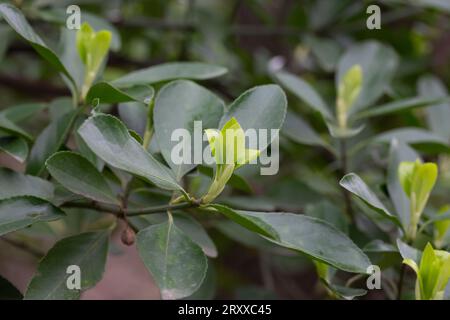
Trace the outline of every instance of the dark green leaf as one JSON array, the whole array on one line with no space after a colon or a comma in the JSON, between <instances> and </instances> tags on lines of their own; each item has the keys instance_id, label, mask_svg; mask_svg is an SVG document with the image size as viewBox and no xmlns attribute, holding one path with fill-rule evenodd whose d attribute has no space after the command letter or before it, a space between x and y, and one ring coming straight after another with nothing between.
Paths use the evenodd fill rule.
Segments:
<instances>
[{"instance_id":1,"label":"dark green leaf","mask_svg":"<svg viewBox=\"0 0 450 320\"><path fill-rule=\"evenodd\" d=\"M108 252L109 232L105 231L80 234L63 239L57 242L40 263L36 274L32 280L25 295L25 299L32 300L79 299L80 295L80 290L74 289L68 289L67 284L68 277L72 274L67 274L67 267L74 265L79 266L81 273L81 292L92 287L100 281L104 272Z\"/></svg>"},{"instance_id":2,"label":"dark green leaf","mask_svg":"<svg viewBox=\"0 0 450 320\"><path fill-rule=\"evenodd\" d=\"M184 80L178 80L169 83L161 89L155 101L154 112L154 120L155 136L164 158L171 167L175 174L176 179L179 180L188 172L196 167L195 157L198 157L201 162L203 158L203 148L207 142L202 143L202 148L199 148L200 154L195 154L195 148L196 144L193 140L198 139L202 140L204 129L217 128L224 112L224 102L208 90L190 81ZM186 162L179 164L173 163L172 150L177 146L187 144L191 149L190 154L186 155ZM190 133L191 141L184 141L184 137L177 141L172 135L175 129L185 129ZM195 126L194 121L200 121L200 127L196 130L200 130L201 136L197 138L194 134ZM184 157L185 155L176 153L176 155Z\"/></svg>"},{"instance_id":3,"label":"dark green leaf","mask_svg":"<svg viewBox=\"0 0 450 320\"><path fill-rule=\"evenodd\" d=\"M248 229L259 233L278 245L299 251L313 258L342 270L351 272L366 273L370 262L366 255L343 233L322 220L304 215L298 215L290 213L267 213L244 211L236 211L221 205L209 205L225 215L232 220Z\"/></svg>"},{"instance_id":4,"label":"dark green leaf","mask_svg":"<svg viewBox=\"0 0 450 320\"><path fill-rule=\"evenodd\" d=\"M53 185L49 182L43 179L37 177L26 175L4 168L0 168L0 199L5 199L13 197L22 196L32 196L46 200L51 201L53 197L54 193L54 189Z\"/></svg>"},{"instance_id":5,"label":"dark green leaf","mask_svg":"<svg viewBox=\"0 0 450 320\"><path fill-rule=\"evenodd\" d=\"M54 178L63 186L74 193L96 201L119 205L120 204L107 182L100 172L95 167L92 163L80 155L72 152L58 152L51 156L46 162L47 169L52 176Z\"/></svg>"},{"instance_id":6,"label":"dark green leaf","mask_svg":"<svg viewBox=\"0 0 450 320\"><path fill-rule=\"evenodd\" d=\"M31 150L30 156L27 167L27 173L34 175L41 175L45 168L45 161L54 153L59 150L66 140L78 114L78 110L73 110L58 118L49 124L41 133L37 138Z\"/></svg>"},{"instance_id":7,"label":"dark green leaf","mask_svg":"<svg viewBox=\"0 0 450 320\"><path fill-rule=\"evenodd\" d=\"M23 196L0 200L0 236L29 226L36 222L51 221L64 217L64 213L59 209L48 202L41 199L29 196Z\"/></svg>"},{"instance_id":8,"label":"dark green leaf","mask_svg":"<svg viewBox=\"0 0 450 320\"><path fill-rule=\"evenodd\" d=\"M36 113L48 107L48 104L44 103L26 103L24 104L16 105L5 109L0 112L0 115L4 116L8 119L13 122L20 122L27 119L32 116Z\"/></svg>"},{"instance_id":9,"label":"dark green leaf","mask_svg":"<svg viewBox=\"0 0 450 320\"><path fill-rule=\"evenodd\" d=\"M360 199L371 208L386 218L390 220L400 227L402 226L398 218L390 213L376 195L365 183L359 176L354 173L350 173L341 178L340 185L347 190L352 193Z\"/></svg>"},{"instance_id":10,"label":"dark green leaf","mask_svg":"<svg viewBox=\"0 0 450 320\"><path fill-rule=\"evenodd\" d=\"M31 136L25 131L10 120L3 114L0 114L0 129L10 134L18 136L24 138L29 141L33 140Z\"/></svg>"},{"instance_id":11,"label":"dark green leaf","mask_svg":"<svg viewBox=\"0 0 450 320\"><path fill-rule=\"evenodd\" d=\"M95 99L99 99L99 103L105 103L109 104L127 102L132 101L136 101L143 102L148 101L154 96L154 91L152 87L145 85L139 85L122 90L115 87L110 83L106 82L99 82L92 86L87 95L86 100L89 104Z\"/></svg>"},{"instance_id":12,"label":"dark green leaf","mask_svg":"<svg viewBox=\"0 0 450 320\"><path fill-rule=\"evenodd\" d=\"M421 255L422 257L422 252L416 249L405 243L401 240L397 238L397 246L401 255L403 259L410 259L414 261L419 265L420 265Z\"/></svg>"},{"instance_id":13,"label":"dark green leaf","mask_svg":"<svg viewBox=\"0 0 450 320\"><path fill-rule=\"evenodd\" d=\"M161 224L153 225L139 232L137 236L137 245L139 253L144 263L153 276L159 287L163 299L180 299L191 295L199 288L205 277L207 269L207 260L201 248L196 244L170 220Z\"/></svg>"},{"instance_id":14,"label":"dark green leaf","mask_svg":"<svg viewBox=\"0 0 450 320\"><path fill-rule=\"evenodd\" d=\"M96 155L112 166L143 178L153 183L161 188L171 190L182 190L181 186L179 186L169 169L160 163L137 142L129 133L127 129L121 121L113 116L101 114L98 114L87 119L83 125L79 128L78 132L89 147Z\"/></svg>"},{"instance_id":15,"label":"dark green leaf","mask_svg":"<svg viewBox=\"0 0 450 320\"><path fill-rule=\"evenodd\" d=\"M25 161L28 155L28 145L24 139L19 137L4 137L0 138L0 151L2 151L8 154L18 161L22 163Z\"/></svg>"},{"instance_id":16,"label":"dark green leaf","mask_svg":"<svg viewBox=\"0 0 450 320\"><path fill-rule=\"evenodd\" d=\"M75 82L56 54L52 51L34 31L21 12L17 8L10 4L2 3L0 6L0 12L8 24L21 36L30 43L40 56L41 55L48 62L60 72L64 74L75 87Z\"/></svg>"},{"instance_id":17,"label":"dark green leaf","mask_svg":"<svg viewBox=\"0 0 450 320\"><path fill-rule=\"evenodd\" d=\"M120 103L118 107L118 112L121 120L125 123L127 127L135 131L142 136L144 135L148 116L148 109L143 103L137 102L129 102L125 103Z\"/></svg>"},{"instance_id":18,"label":"dark green leaf","mask_svg":"<svg viewBox=\"0 0 450 320\"><path fill-rule=\"evenodd\" d=\"M183 79L204 80L221 76L227 72L226 68L214 65L196 62L175 62L171 63L167 63L154 66L144 69L132 72L120 78L113 81L112 84L118 87L130 87L136 85L150 84L177 79Z\"/></svg>"}]
</instances>

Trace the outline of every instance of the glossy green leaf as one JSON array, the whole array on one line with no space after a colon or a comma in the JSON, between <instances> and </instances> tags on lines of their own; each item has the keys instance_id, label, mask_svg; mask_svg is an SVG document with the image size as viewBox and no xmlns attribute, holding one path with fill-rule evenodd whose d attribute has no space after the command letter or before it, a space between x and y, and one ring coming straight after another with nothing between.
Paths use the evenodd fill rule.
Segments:
<instances>
[{"instance_id":1,"label":"glossy green leaf","mask_svg":"<svg viewBox=\"0 0 450 320\"><path fill-rule=\"evenodd\" d=\"M59 219L63 217L64 213L58 208L46 201L35 197L27 196L20 197L16 197L0 200L0 236L5 234L25 228L35 223L45 221L51 221Z\"/></svg>"},{"instance_id":2,"label":"glossy green leaf","mask_svg":"<svg viewBox=\"0 0 450 320\"><path fill-rule=\"evenodd\" d=\"M14 6L3 2L0 6L0 13L9 25L21 36L31 44L31 45L37 52L40 55L48 62L60 72L65 75L70 82L75 86L74 80L73 79L56 54L43 41L34 31L33 29L25 18L21 11Z\"/></svg>"},{"instance_id":3,"label":"glossy green leaf","mask_svg":"<svg viewBox=\"0 0 450 320\"><path fill-rule=\"evenodd\" d=\"M27 175L4 168L0 168L0 200L20 196L32 196L46 200L51 201L54 195L54 189L53 185L49 182L43 179L33 176Z\"/></svg>"},{"instance_id":4,"label":"glossy green leaf","mask_svg":"<svg viewBox=\"0 0 450 320\"><path fill-rule=\"evenodd\" d=\"M306 104L312 109L319 112L323 116L325 120L332 120L334 117L331 111L322 98L311 85L299 77L284 71L276 74L275 76L281 85L291 92Z\"/></svg>"},{"instance_id":5,"label":"glossy green leaf","mask_svg":"<svg viewBox=\"0 0 450 320\"><path fill-rule=\"evenodd\" d=\"M59 183L72 192L93 200L101 202L119 205L120 203L108 184L106 180L90 161L78 154L71 152L58 152L51 156L46 162L46 167L49 172Z\"/></svg>"},{"instance_id":6,"label":"glossy green leaf","mask_svg":"<svg viewBox=\"0 0 450 320\"><path fill-rule=\"evenodd\" d=\"M353 114L372 105L385 91L392 79L396 71L398 63L398 59L397 55L393 49L381 43L372 40L353 45L344 53L339 62L336 77L336 91L338 91L339 85L349 69L355 65L360 65L362 69L363 81L361 91L354 105L350 110L350 114Z\"/></svg>"},{"instance_id":7,"label":"glossy green leaf","mask_svg":"<svg viewBox=\"0 0 450 320\"><path fill-rule=\"evenodd\" d=\"M41 175L45 168L45 161L54 153L59 150L66 140L78 114L77 110L73 110L51 122L38 136L31 150L26 172L33 175Z\"/></svg>"},{"instance_id":8,"label":"glossy green leaf","mask_svg":"<svg viewBox=\"0 0 450 320\"><path fill-rule=\"evenodd\" d=\"M153 97L154 91L152 87L143 85L136 86L126 89L122 90L115 87L111 84L107 82L100 82L93 85L88 92L86 99L87 102L90 103L95 99L99 99L99 103L104 103L109 104L126 102L133 101L143 102L148 101Z\"/></svg>"},{"instance_id":9,"label":"glossy green leaf","mask_svg":"<svg viewBox=\"0 0 450 320\"><path fill-rule=\"evenodd\" d=\"M160 90L155 101L153 118L154 122L155 136L164 158L171 167L175 174L176 179L180 180L186 173L195 168L198 161L193 161L196 159L203 160L204 142L199 150L200 153L195 154L195 145L198 141L202 141L203 131L210 128L217 128L224 113L224 102L208 90L190 81L184 80L178 80L169 83ZM173 161L172 152L176 152L177 146L189 146L191 151L184 155L182 151L174 154L186 160L181 163ZM186 129L190 134L191 140L184 141L185 137L173 136L174 131L178 129ZM201 137L194 136L194 131L196 126L195 121L202 121L196 125Z\"/></svg>"},{"instance_id":10,"label":"glossy green leaf","mask_svg":"<svg viewBox=\"0 0 450 320\"><path fill-rule=\"evenodd\" d=\"M164 223L153 225L139 232L137 236L137 245L139 253L145 265L151 273L158 285L163 299L180 299L191 295L200 287L206 275L207 267L207 260L201 248L182 231L170 220Z\"/></svg>"},{"instance_id":11,"label":"glossy green leaf","mask_svg":"<svg viewBox=\"0 0 450 320\"><path fill-rule=\"evenodd\" d=\"M375 193L371 190L359 176L354 173L349 173L343 177L340 181L340 185L363 201L367 205L378 213L387 218L399 226L402 227L401 223L396 216L392 215L384 205L378 198Z\"/></svg>"},{"instance_id":12,"label":"glossy green leaf","mask_svg":"<svg viewBox=\"0 0 450 320\"><path fill-rule=\"evenodd\" d=\"M120 103L118 107L118 112L121 120L125 123L128 128L133 130L142 136L144 135L148 116L148 107L142 103L138 102L128 102L124 103Z\"/></svg>"},{"instance_id":13,"label":"glossy green leaf","mask_svg":"<svg viewBox=\"0 0 450 320\"><path fill-rule=\"evenodd\" d=\"M358 113L355 117L359 119L364 118L376 117L409 110L426 107L430 107L429 110L436 108L432 105L446 100L442 98L422 97L413 97L399 100L391 102L378 106L373 107L367 110Z\"/></svg>"},{"instance_id":14,"label":"glossy green leaf","mask_svg":"<svg viewBox=\"0 0 450 320\"><path fill-rule=\"evenodd\" d=\"M399 250L399 252L403 259L409 259L419 264L422 255L421 251L418 250L405 243L399 239L397 239L397 246Z\"/></svg>"},{"instance_id":15,"label":"glossy green leaf","mask_svg":"<svg viewBox=\"0 0 450 320\"><path fill-rule=\"evenodd\" d=\"M276 137L270 135L272 129L277 130L281 129L286 116L287 104L286 96L281 88L276 85L262 85L250 89L243 93L229 106L219 125L222 128L228 121L234 117L243 129L245 131L249 129L255 129L258 133L259 129L264 129L268 130L267 144ZM268 146L261 141L258 141L258 148L261 152Z\"/></svg>"},{"instance_id":16,"label":"glossy green leaf","mask_svg":"<svg viewBox=\"0 0 450 320\"><path fill-rule=\"evenodd\" d=\"M360 273L366 273L370 262L366 255L343 233L327 223L319 219L303 215L299 215L290 213L270 213L243 211L234 210L222 205L213 204L208 206L217 210L235 222L250 230L258 233L273 242L281 246L299 251L315 259L345 271Z\"/></svg>"},{"instance_id":17,"label":"glossy green leaf","mask_svg":"<svg viewBox=\"0 0 450 320\"><path fill-rule=\"evenodd\" d=\"M94 286L101 280L104 272L108 251L109 235L109 231L94 232L84 233L62 239L55 244L39 264L37 272L31 281L25 295L25 299L32 300L58 300L62 299L67 300L79 299L81 292ZM67 273L67 268L73 265L79 266L81 273L81 290L67 288L67 282L72 283L68 278L74 273Z\"/></svg>"},{"instance_id":18,"label":"glossy green leaf","mask_svg":"<svg viewBox=\"0 0 450 320\"><path fill-rule=\"evenodd\" d=\"M83 125L79 128L78 132L90 149L99 157L112 166L143 178L163 189L174 190L182 190L167 167L160 163L137 142L129 133L127 129L121 121L113 116L102 114L98 114L86 120Z\"/></svg>"},{"instance_id":19,"label":"glossy green leaf","mask_svg":"<svg viewBox=\"0 0 450 320\"><path fill-rule=\"evenodd\" d=\"M1 137L0 140L0 152L2 151L6 153L18 161L22 163L25 162L26 159L28 155L28 151L29 151L28 145L24 139L19 137Z\"/></svg>"},{"instance_id":20,"label":"glossy green leaf","mask_svg":"<svg viewBox=\"0 0 450 320\"><path fill-rule=\"evenodd\" d=\"M112 84L118 87L128 87L138 85L149 84L178 79L182 79L205 80L221 76L227 73L227 69L219 66L196 62L171 62L150 67L142 70L134 71L120 78L113 81Z\"/></svg>"}]
</instances>

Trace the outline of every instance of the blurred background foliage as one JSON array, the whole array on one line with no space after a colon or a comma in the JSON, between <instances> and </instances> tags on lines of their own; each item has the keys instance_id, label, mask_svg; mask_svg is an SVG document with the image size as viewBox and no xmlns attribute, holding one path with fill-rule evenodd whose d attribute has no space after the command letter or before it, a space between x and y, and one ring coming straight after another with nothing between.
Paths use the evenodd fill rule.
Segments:
<instances>
[{"instance_id":1,"label":"blurred background foliage","mask_svg":"<svg viewBox=\"0 0 450 320\"><path fill-rule=\"evenodd\" d=\"M391 82L387 84L379 104L419 95L430 95L434 89L444 95L450 84L450 2L446 0L386 0L382 1L318 0L215 0L185 0L111 1L79 0L82 16L98 26L105 26L114 32L113 51L110 55L104 76L107 81L130 71L170 61L201 61L228 67L229 73L223 77L201 83L228 101L254 85L276 82L273 73L283 69L300 76L314 87L331 106L335 104L335 74L339 58L352 44L366 40L377 40L393 48L399 57L399 65ZM228 190L221 200L240 208L301 212L324 218L350 234L359 247L364 247L373 239L387 239L378 226L359 212L365 209L358 205L358 228L349 226L342 213L344 206L338 181L341 177L338 161L326 149L307 141L300 141L298 127L293 132L285 131L282 137L280 171L278 175L260 177L255 168L245 168L239 173L248 179L253 194L237 190ZM211 232L220 253L198 297L245 298L324 298L324 289L317 285L314 265L308 260L271 245L237 225L224 222ZM0 109L25 102L50 102L56 98L70 94L55 71L46 63L4 23L0 21ZM417 145L426 160L439 162L441 176L438 187L432 197L432 208L437 209L447 202L450 184L449 131L448 119L432 115L424 108L373 118L360 135L349 140L350 147L381 132L404 127L417 127L429 130L444 139L438 150L417 141ZM18 0L12 2L21 8L35 29L53 49L64 48L66 9L74 1ZM366 146L351 156L348 171L359 172L371 186L378 186L381 194L385 194L385 179L388 162L388 144ZM333 145L321 118L293 95L289 94L289 111L302 117L320 138ZM382 29L368 30L366 8L372 3L381 7ZM385 250L382 256L370 248L366 250L374 262L389 266L399 262L401 258L393 251ZM383 280L383 291L371 291L365 298L388 298L394 295L389 289L395 280L388 269ZM36 133L44 127L52 115L52 108L28 121L27 128ZM5 166L18 167L4 156L0 161ZM450 106L444 104L442 116L450 115ZM340 282L356 282L361 279L347 279L344 275ZM426 79L433 79L431 88L426 86Z\"/></svg>"}]
</instances>

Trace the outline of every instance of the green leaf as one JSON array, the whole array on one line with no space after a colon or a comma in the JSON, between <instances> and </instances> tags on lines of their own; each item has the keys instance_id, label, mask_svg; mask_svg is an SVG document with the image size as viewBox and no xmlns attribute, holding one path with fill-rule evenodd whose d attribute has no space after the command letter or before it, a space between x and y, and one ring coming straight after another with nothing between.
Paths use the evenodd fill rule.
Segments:
<instances>
[{"instance_id":1,"label":"green leaf","mask_svg":"<svg viewBox=\"0 0 450 320\"><path fill-rule=\"evenodd\" d=\"M172 190L182 190L168 168L160 163L149 153L133 138L132 138L124 124L118 119L112 116L103 114L98 114L86 120L83 125L79 128L78 132L89 147L95 154L107 163L116 168L138 176L143 178L163 189Z\"/></svg>"},{"instance_id":2,"label":"green leaf","mask_svg":"<svg viewBox=\"0 0 450 320\"><path fill-rule=\"evenodd\" d=\"M4 114L0 114L0 129L10 134L18 136L23 138L27 140L27 141L31 141L33 140L31 136L25 131L18 126L13 122L7 118Z\"/></svg>"},{"instance_id":3,"label":"green leaf","mask_svg":"<svg viewBox=\"0 0 450 320\"><path fill-rule=\"evenodd\" d=\"M310 145L314 146L315 145L323 147L333 152L334 152L333 148L324 140L320 136L307 122L298 115L288 111L285 122L282 129L282 133L293 141L301 144Z\"/></svg>"},{"instance_id":4,"label":"green leaf","mask_svg":"<svg viewBox=\"0 0 450 320\"><path fill-rule=\"evenodd\" d=\"M185 214L177 214L176 212L173 216L176 226L194 241L197 245L201 247L204 254L210 257L215 258L218 254L217 249L215 245L202 225L193 218Z\"/></svg>"},{"instance_id":5,"label":"green leaf","mask_svg":"<svg viewBox=\"0 0 450 320\"><path fill-rule=\"evenodd\" d=\"M83 233L60 240L49 251L40 263L38 267L37 272L31 281L25 295L25 299L32 300L40 300L79 299L80 295L80 290L67 288L68 278L71 274L67 274L67 268L72 265L79 266L81 273L81 292L96 285L102 278L105 268L108 251L109 231Z\"/></svg>"},{"instance_id":6,"label":"green leaf","mask_svg":"<svg viewBox=\"0 0 450 320\"><path fill-rule=\"evenodd\" d=\"M20 300L24 299L20 291L12 284L6 279L1 276L0 277L0 300Z\"/></svg>"},{"instance_id":7,"label":"green leaf","mask_svg":"<svg viewBox=\"0 0 450 320\"><path fill-rule=\"evenodd\" d=\"M336 76L336 91L339 92L339 86L348 70L355 65L360 65L362 69L363 81L361 91L356 101L350 110L350 114L353 114L372 105L383 94L390 83L396 71L398 63L398 59L397 55L393 49L381 43L372 40L353 45L347 50L341 58L338 65L338 70Z\"/></svg>"},{"instance_id":8,"label":"green leaf","mask_svg":"<svg viewBox=\"0 0 450 320\"><path fill-rule=\"evenodd\" d=\"M243 93L228 107L228 110L221 120L219 127L223 127L228 121L234 117L243 129L245 131L249 129L253 129L257 131L264 129L268 130L269 136L271 129L277 130L281 129L286 116L287 104L286 96L281 88L277 85L262 85L250 89ZM264 141L259 141L258 149L261 151L267 148L268 144L271 142L270 138L276 138L268 136L267 145L262 144Z\"/></svg>"},{"instance_id":9,"label":"green leaf","mask_svg":"<svg viewBox=\"0 0 450 320\"><path fill-rule=\"evenodd\" d=\"M76 87L75 83L73 79L58 57L43 41L34 31L19 9L10 4L2 3L0 6L0 13L9 25L21 36L30 43L30 44L36 51L40 55L48 62L60 72L65 75L74 87Z\"/></svg>"},{"instance_id":10,"label":"green leaf","mask_svg":"<svg viewBox=\"0 0 450 320\"><path fill-rule=\"evenodd\" d=\"M205 143L201 144L200 154L194 154L195 144L193 140L200 139L197 141L202 141L203 131L210 128L217 128L224 113L224 102L208 90L190 81L184 80L177 80L165 85L159 92L155 101L153 118L154 122L155 136L160 147L163 156L174 172L177 180L180 180L185 174L197 166L195 159L202 161ZM175 151L176 146L186 146L190 146L191 153L185 155L179 152L175 155L187 159L182 163L174 163L171 151ZM188 131L192 140L184 141L184 137L177 141L172 136L173 132L178 129L184 129ZM194 135L195 121L201 121L199 129L201 134L200 138Z\"/></svg>"},{"instance_id":11,"label":"green leaf","mask_svg":"<svg viewBox=\"0 0 450 320\"><path fill-rule=\"evenodd\" d=\"M53 185L49 182L43 179L37 177L26 175L4 168L0 168L0 200L20 196L32 196L46 200L51 201L54 195L54 189Z\"/></svg>"},{"instance_id":12,"label":"green leaf","mask_svg":"<svg viewBox=\"0 0 450 320\"><path fill-rule=\"evenodd\" d=\"M25 162L26 159L28 155L28 145L24 139L19 137L4 137L0 138L0 151L2 151L8 154L12 157L18 161L22 163Z\"/></svg>"},{"instance_id":13,"label":"green leaf","mask_svg":"<svg viewBox=\"0 0 450 320\"><path fill-rule=\"evenodd\" d=\"M448 98L448 91L442 81L435 76L427 75L420 78L417 85L419 94L425 98L439 100L442 102L435 102L431 107L426 110L426 119L429 127L432 131L450 141L450 127L446 119L450 119L450 102ZM443 97L447 97L445 101Z\"/></svg>"},{"instance_id":14,"label":"green leaf","mask_svg":"<svg viewBox=\"0 0 450 320\"><path fill-rule=\"evenodd\" d=\"M90 161L78 154L71 152L58 152L51 156L46 162L47 169L52 176L54 178L63 186L73 193L78 194L95 201L119 205L120 203L108 184L106 180Z\"/></svg>"},{"instance_id":15,"label":"green leaf","mask_svg":"<svg viewBox=\"0 0 450 320\"><path fill-rule=\"evenodd\" d=\"M191 295L200 287L206 275L207 267L207 259L199 246L194 242L169 219L169 221L161 224L153 225L139 232L137 236L137 247L140 255L145 265L151 273L158 285L163 299L180 299Z\"/></svg>"},{"instance_id":16,"label":"green leaf","mask_svg":"<svg viewBox=\"0 0 450 320\"><path fill-rule=\"evenodd\" d=\"M319 261L333 266L344 271L362 273L366 273L370 262L366 255L343 233L327 223L319 219L303 215L299 215L290 213L266 213L234 210L222 205L213 204L208 206L217 210L235 222L252 231L260 234L269 240L281 246L299 251Z\"/></svg>"},{"instance_id":17,"label":"green leaf","mask_svg":"<svg viewBox=\"0 0 450 320\"><path fill-rule=\"evenodd\" d=\"M135 86L124 90L119 89L115 87L111 84L107 82L100 82L93 85L90 89L87 94L86 100L89 104L95 99L99 99L99 103L111 104L118 103L133 101L144 102L148 101L154 96L154 91L152 87L144 85Z\"/></svg>"},{"instance_id":18,"label":"green leaf","mask_svg":"<svg viewBox=\"0 0 450 320\"><path fill-rule=\"evenodd\" d=\"M317 111L322 115L325 120L330 120L335 119L331 111L322 98L316 91L313 87L301 78L284 71L274 74L279 83L301 100L308 106L315 111Z\"/></svg>"},{"instance_id":19,"label":"green leaf","mask_svg":"<svg viewBox=\"0 0 450 320\"><path fill-rule=\"evenodd\" d=\"M387 187L390 198L394 206L396 215L398 216L403 226L406 227L409 225L410 217L410 202L401 185L398 173L399 164L403 161L414 161L419 158L419 155L411 148L406 144L400 141L394 139L391 143L389 154L387 173Z\"/></svg>"},{"instance_id":20,"label":"green leaf","mask_svg":"<svg viewBox=\"0 0 450 320\"><path fill-rule=\"evenodd\" d=\"M23 121L29 118L39 111L43 110L49 106L45 103L25 103L17 105L8 107L0 112L0 117L4 116L6 118L15 123Z\"/></svg>"},{"instance_id":21,"label":"green leaf","mask_svg":"<svg viewBox=\"0 0 450 320\"><path fill-rule=\"evenodd\" d=\"M305 38L305 42L311 47L312 52L315 56L319 65L323 70L327 72L331 72L335 70L337 64L341 53L341 49L337 41L333 39L325 38L320 38L313 36L309 36Z\"/></svg>"},{"instance_id":22,"label":"green leaf","mask_svg":"<svg viewBox=\"0 0 450 320\"><path fill-rule=\"evenodd\" d=\"M23 196L21 197L17 197L0 200L0 236L21 229L25 228L37 222L56 220L63 217L64 213L58 208L46 201L32 196Z\"/></svg>"},{"instance_id":23,"label":"green leaf","mask_svg":"<svg viewBox=\"0 0 450 320\"><path fill-rule=\"evenodd\" d=\"M408 259L413 261L418 265L420 261L422 254L420 251L410 246L399 239L397 239L397 246L401 255L404 260Z\"/></svg>"},{"instance_id":24,"label":"green leaf","mask_svg":"<svg viewBox=\"0 0 450 320\"><path fill-rule=\"evenodd\" d=\"M125 124L129 128L135 131L142 136L144 135L147 121L148 117L148 109L143 103L137 102L128 102L126 103L120 103L118 107L118 111L120 118Z\"/></svg>"},{"instance_id":25,"label":"green leaf","mask_svg":"<svg viewBox=\"0 0 450 320\"><path fill-rule=\"evenodd\" d=\"M112 84L118 87L128 87L136 85L150 84L177 79L182 79L205 80L221 76L227 73L227 69L219 66L196 62L173 62L158 65L132 72L120 78L113 81Z\"/></svg>"},{"instance_id":26,"label":"green leaf","mask_svg":"<svg viewBox=\"0 0 450 320\"><path fill-rule=\"evenodd\" d=\"M30 156L27 167L27 173L34 175L41 175L45 168L45 162L50 156L61 148L68 136L78 114L78 110L73 110L51 122L38 136L31 150Z\"/></svg>"},{"instance_id":27,"label":"green leaf","mask_svg":"<svg viewBox=\"0 0 450 320\"><path fill-rule=\"evenodd\" d=\"M390 220L398 226L403 227L398 219L398 218L390 213L376 195L364 182L357 174L353 173L349 173L342 178L339 183L344 188L356 196L360 199L372 209L381 215Z\"/></svg>"},{"instance_id":28,"label":"green leaf","mask_svg":"<svg viewBox=\"0 0 450 320\"><path fill-rule=\"evenodd\" d=\"M430 110L436 108L432 105L446 100L443 98L421 97L413 97L399 100L391 102L378 106L369 109L361 112L354 116L358 119L367 118L386 115L393 113L416 109L416 108L431 107L427 110Z\"/></svg>"},{"instance_id":29,"label":"green leaf","mask_svg":"<svg viewBox=\"0 0 450 320\"><path fill-rule=\"evenodd\" d=\"M410 144L418 148L422 148L431 152L435 150L438 152L443 152L450 153L450 147L446 139L433 133L423 129L411 127L404 127L406 128L395 129L387 131L376 136L372 140L373 143L390 143L392 139L396 139L404 143Z\"/></svg>"}]
</instances>

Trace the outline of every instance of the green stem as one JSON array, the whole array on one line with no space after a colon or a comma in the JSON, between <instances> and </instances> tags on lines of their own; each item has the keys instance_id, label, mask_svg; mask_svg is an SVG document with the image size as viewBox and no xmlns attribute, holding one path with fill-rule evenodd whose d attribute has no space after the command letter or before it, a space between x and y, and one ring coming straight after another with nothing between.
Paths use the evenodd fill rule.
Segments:
<instances>
[{"instance_id":1,"label":"green stem","mask_svg":"<svg viewBox=\"0 0 450 320\"><path fill-rule=\"evenodd\" d=\"M343 176L348 173L348 168L347 147L346 141L344 138L339 140L340 144L340 150L341 176ZM352 208L351 203L350 193L346 190L343 188L341 188L344 199L345 207L345 211L349 218L352 224L353 222L354 224L354 216Z\"/></svg>"},{"instance_id":2,"label":"green stem","mask_svg":"<svg viewBox=\"0 0 450 320\"><path fill-rule=\"evenodd\" d=\"M154 98L152 98L149 104L148 109L147 119L145 131L143 141L143 146L145 150L147 150L151 142L151 140L153 136L154 129L153 128L153 116L154 102Z\"/></svg>"}]
</instances>

